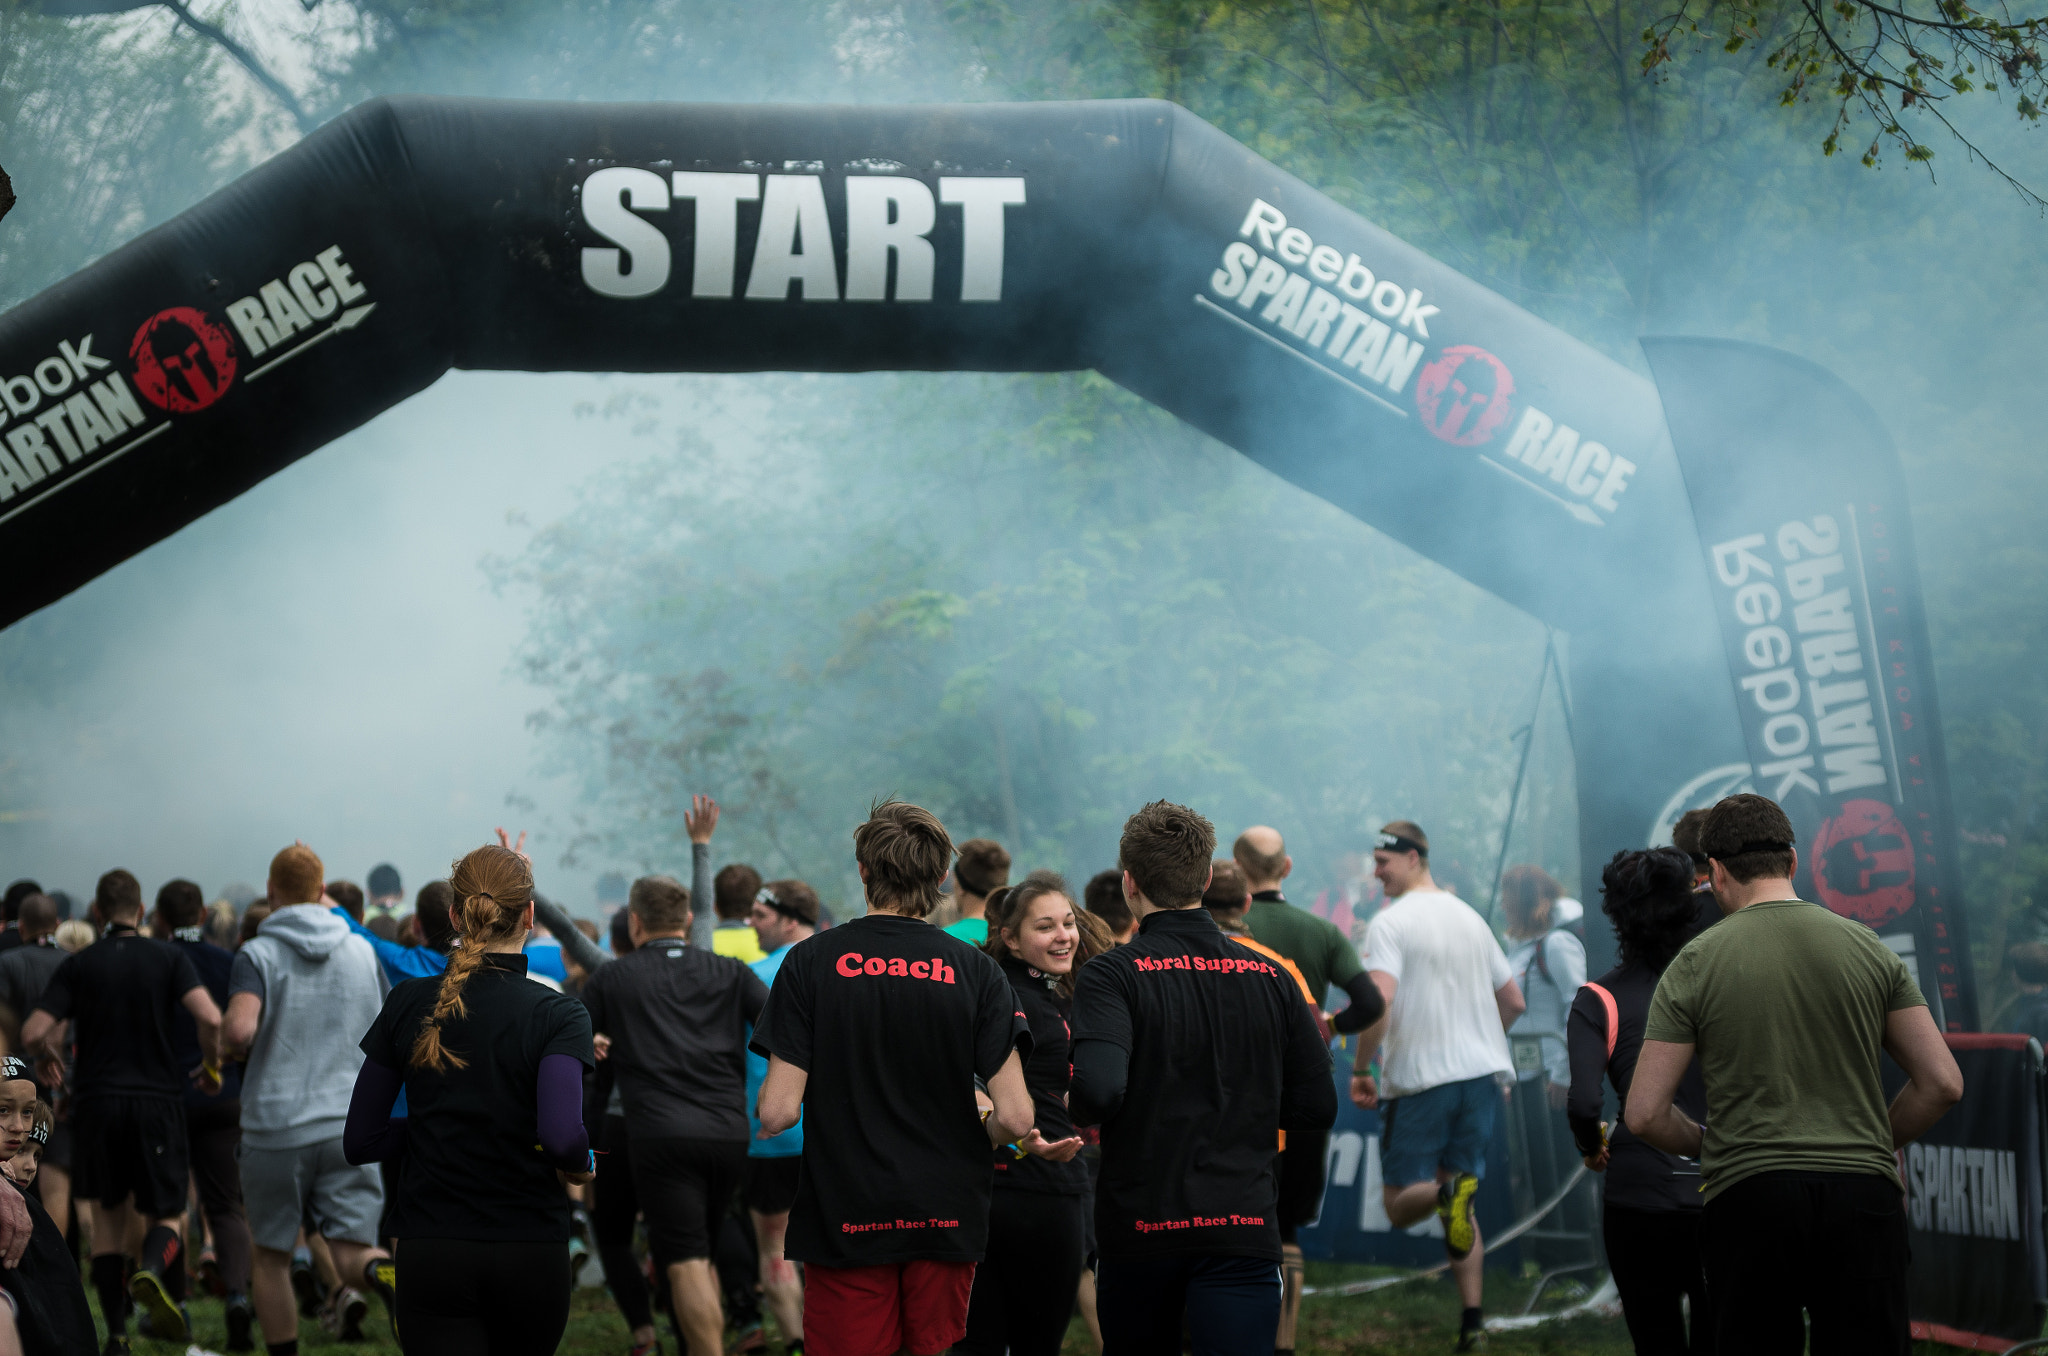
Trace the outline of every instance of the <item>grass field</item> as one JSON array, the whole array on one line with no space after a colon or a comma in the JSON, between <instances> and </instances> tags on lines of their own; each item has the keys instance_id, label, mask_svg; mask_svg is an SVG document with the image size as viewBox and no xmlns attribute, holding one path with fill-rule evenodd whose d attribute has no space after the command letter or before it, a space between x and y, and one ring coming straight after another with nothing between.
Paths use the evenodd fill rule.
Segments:
<instances>
[{"instance_id":1,"label":"grass field","mask_svg":"<svg viewBox=\"0 0 2048 1356\"><path fill-rule=\"evenodd\" d=\"M1439 1278L1393 1287L1363 1296L1309 1296L1304 1303L1297 1348L1304 1356L1408 1356L1412 1353L1445 1353L1451 1349L1459 1312L1457 1298L1449 1280ZM1589 1317L1557 1322L1530 1331L1492 1334L1490 1353L1542 1353L1546 1356L1628 1356L1632 1348L1621 1320ZM559 1351L567 1356L626 1356L628 1333L604 1288L583 1288L575 1293L570 1322ZM363 1343L338 1343L311 1320L300 1325L301 1352L340 1356L398 1356L382 1307L373 1300ZM203 1298L192 1305L193 1342L206 1351L221 1352L226 1338L220 1302ZM1489 1273L1488 1313L1519 1313L1531 1281ZM1383 1272L1356 1266L1310 1263L1309 1285L1333 1285ZM1084 1328L1077 1320L1070 1331L1062 1356L1094 1356ZM175 1356L183 1350L170 1344L137 1339L134 1350L147 1356ZM1953 1353L1955 1349L1922 1342L1915 1353ZM676 1348L664 1325L664 1350L674 1356ZM779 1356L780 1348L771 1331L768 1353ZM1554 1303L1561 1308L1569 1299L1558 1294Z\"/></svg>"}]
</instances>

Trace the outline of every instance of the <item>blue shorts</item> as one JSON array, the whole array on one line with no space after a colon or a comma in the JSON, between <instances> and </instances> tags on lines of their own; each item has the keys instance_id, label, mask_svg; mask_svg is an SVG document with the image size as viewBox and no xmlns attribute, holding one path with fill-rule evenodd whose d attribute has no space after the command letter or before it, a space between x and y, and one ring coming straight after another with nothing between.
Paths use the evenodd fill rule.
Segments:
<instances>
[{"instance_id":1,"label":"blue shorts","mask_svg":"<svg viewBox=\"0 0 2048 1356\"><path fill-rule=\"evenodd\" d=\"M1494 1078L1490 1075L1443 1085L1390 1100L1383 1104L1382 1181L1389 1186L1398 1187L1436 1179L1439 1167L1453 1174L1468 1173L1484 1178L1486 1152L1502 1100Z\"/></svg>"}]
</instances>

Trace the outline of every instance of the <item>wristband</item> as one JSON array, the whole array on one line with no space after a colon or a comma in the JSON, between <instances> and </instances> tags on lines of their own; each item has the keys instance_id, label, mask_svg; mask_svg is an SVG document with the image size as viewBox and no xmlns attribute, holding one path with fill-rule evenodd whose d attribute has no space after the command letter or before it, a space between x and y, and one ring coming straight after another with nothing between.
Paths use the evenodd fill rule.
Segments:
<instances>
[{"instance_id":1,"label":"wristband","mask_svg":"<svg viewBox=\"0 0 2048 1356\"><path fill-rule=\"evenodd\" d=\"M218 1084L223 1081L220 1069L217 1064L202 1062L201 1071L212 1081Z\"/></svg>"}]
</instances>

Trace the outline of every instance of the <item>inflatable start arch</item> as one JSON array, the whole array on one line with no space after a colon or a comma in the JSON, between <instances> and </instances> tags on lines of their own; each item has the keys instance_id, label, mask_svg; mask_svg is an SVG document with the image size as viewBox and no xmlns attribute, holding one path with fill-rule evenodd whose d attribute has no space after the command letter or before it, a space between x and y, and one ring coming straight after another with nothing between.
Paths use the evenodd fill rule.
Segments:
<instances>
[{"instance_id":1,"label":"inflatable start arch","mask_svg":"<svg viewBox=\"0 0 2048 1356\"><path fill-rule=\"evenodd\" d=\"M411 98L372 102L0 320L0 624L21 618L432 382L450 368L617 371L1096 370L1569 634L1584 866L1656 837L1686 807L1747 784L1786 803L1799 827L1808 895L1869 923L1912 960L1949 1026L1975 1026L1927 644L1897 459L1871 412L1833 377L1779 353L1705 341L1647 341L1659 388L1347 211L1178 107L1157 102L891 107L548 104Z\"/></svg>"}]
</instances>

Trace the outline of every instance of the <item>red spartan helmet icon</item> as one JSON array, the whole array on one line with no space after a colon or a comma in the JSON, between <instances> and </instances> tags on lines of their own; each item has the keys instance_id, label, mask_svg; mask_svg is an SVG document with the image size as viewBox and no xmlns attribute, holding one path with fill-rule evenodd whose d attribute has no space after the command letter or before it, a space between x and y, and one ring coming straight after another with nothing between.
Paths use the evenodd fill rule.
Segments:
<instances>
[{"instance_id":1,"label":"red spartan helmet icon","mask_svg":"<svg viewBox=\"0 0 2048 1356\"><path fill-rule=\"evenodd\" d=\"M1515 387L1512 375L1503 363L1491 353L1472 345L1457 345L1448 348L1421 371L1416 390L1417 409L1423 424L1435 437L1457 446L1476 446L1489 440L1504 422L1509 411Z\"/></svg>"},{"instance_id":2,"label":"red spartan helmet icon","mask_svg":"<svg viewBox=\"0 0 2048 1356\"><path fill-rule=\"evenodd\" d=\"M1814 885L1821 902L1833 911L1876 928L1904 914L1914 904L1915 853L1909 838L1890 804L1868 799L1846 801L1837 816L1824 822L1815 836Z\"/></svg>"},{"instance_id":3,"label":"red spartan helmet icon","mask_svg":"<svg viewBox=\"0 0 2048 1356\"><path fill-rule=\"evenodd\" d=\"M150 402L170 412L187 413L206 408L220 398L231 384L238 368L234 343L227 330L203 312L189 307L173 307L155 314L138 329L129 349L137 387Z\"/></svg>"}]
</instances>

